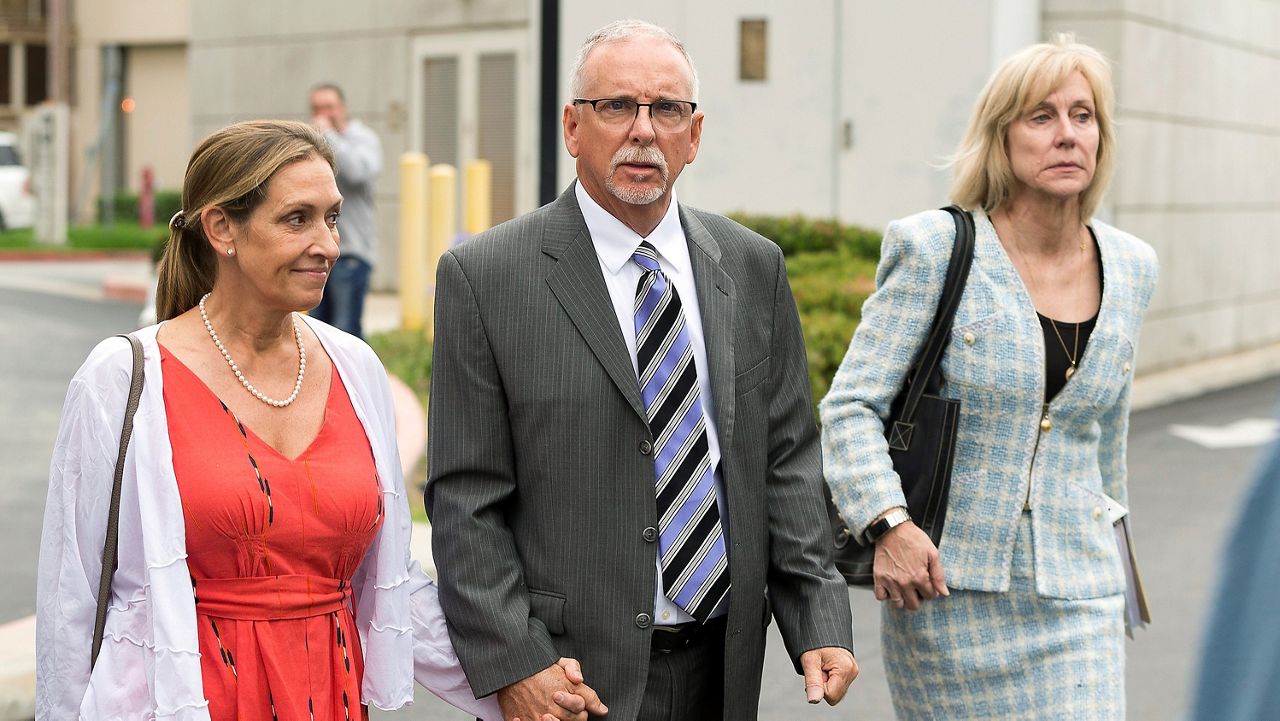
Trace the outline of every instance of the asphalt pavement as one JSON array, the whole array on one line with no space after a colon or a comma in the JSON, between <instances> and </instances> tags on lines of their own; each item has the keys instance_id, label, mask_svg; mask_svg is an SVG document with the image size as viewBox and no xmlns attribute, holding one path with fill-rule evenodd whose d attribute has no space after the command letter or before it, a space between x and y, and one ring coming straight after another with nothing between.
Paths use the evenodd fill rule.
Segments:
<instances>
[{"instance_id":1,"label":"asphalt pavement","mask_svg":"<svg viewBox=\"0 0 1280 721\"><path fill-rule=\"evenodd\" d=\"M1129 719L1176 720L1186 709L1204 615L1215 588L1220 549L1262 442L1275 430L1271 424L1280 379L1274 378L1133 414L1129 448L1130 496L1138 554L1155 624L1127 643ZM0 545L8 559L0 574L0 624L29 616L34 610L35 567L49 461L66 384L93 345L105 337L133 329L140 304L107 300L99 286L103 275L146 273L137 263L109 267L70 263L0 263L0 457L5 460L0 478L0 499L6 512L0 527ZM837 719L872 721L892 718L879 650L877 605L867 591L851 591L858 658L863 672L846 701L837 708L805 705L801 679L793 672L775 628L770 631L759 719ZM419 689L419 700L412 709L392 714L373 713L375 719L436 720L467 719ZM386 309L394 305L394 298L375 301Z\"/></svg>"}]
</instances>

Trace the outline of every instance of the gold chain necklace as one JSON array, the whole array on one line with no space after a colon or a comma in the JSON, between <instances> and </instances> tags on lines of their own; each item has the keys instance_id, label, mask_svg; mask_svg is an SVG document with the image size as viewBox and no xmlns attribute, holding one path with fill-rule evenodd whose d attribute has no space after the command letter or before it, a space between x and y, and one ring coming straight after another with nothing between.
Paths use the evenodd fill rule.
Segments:
<instances>
[{"instance_id":1,"label":"gold chain necklace","mask_svg":"<svg viewBox=\"0 0 1280 721\"><path fill-rule=\"evenodd\" d=\"M1075 323L1073 350L1068 350L1063 337L1058 327L1057 321L1046 316L1045 317L1050 323L1058 340L1067 356L1070 364L1065 373L1065 379L1070 379L1076 371L1079 347L1079 334L1080 322Z\"/></svg>"},{"instance_id":2,"label":"gold chain necklace","mask_svg":"<svg viewBox=\"0 0 1280 721\"><path fill-rule=\"evenodd\" d=\"M1073 349L1069 350L1064 338L1059 329L1057 321L1050 317L1043 316L1050 324L1069 362L1069 366L1065 372L1065 379L1069 380L1076 372L1079 356L1079 340L1080 322L1074 323L1074 338ZM1016 240L1010 241L1037 289L1042 287L1034 270ZM1079 245L1080 256L1082 267L1085 248L1085 241L1082 234Z\"/></svg>"}]
</instances>

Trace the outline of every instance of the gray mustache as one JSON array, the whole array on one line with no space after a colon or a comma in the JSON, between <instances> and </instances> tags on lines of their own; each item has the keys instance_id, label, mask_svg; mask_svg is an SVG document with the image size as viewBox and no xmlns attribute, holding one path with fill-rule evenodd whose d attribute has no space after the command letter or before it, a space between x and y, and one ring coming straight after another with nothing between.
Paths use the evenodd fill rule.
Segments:
<instances>
[{"instance_id":1,"label":"gray mustache","mask_svg":"<svg viewBox=\"0 0 1280 721\"><path fill-rule=\"evenodd\" d=\"M612 159L610 171L616 170L619 165L628 163L639 164L648 164L656 166L665 177L668 170L664 155L655 148L646 146L629 146L618 151Z\"/></svg>"}]
</instances>

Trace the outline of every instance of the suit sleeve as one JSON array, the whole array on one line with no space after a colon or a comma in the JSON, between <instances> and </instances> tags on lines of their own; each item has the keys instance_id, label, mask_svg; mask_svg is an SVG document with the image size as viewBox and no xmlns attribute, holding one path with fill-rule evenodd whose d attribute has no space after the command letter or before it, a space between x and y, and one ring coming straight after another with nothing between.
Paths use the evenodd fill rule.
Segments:
<instances>
[{"instance_id":1,"label":"suit sleeve","mask_svg":"<svg viewBox=\"0 0 1280 721\"><path fill-rule=\"evenodd\" d=\"M768 592L784 643L799 672L799 657L804 651L836 645L853 651L852 624L847 587L834 569L822 488L821 456L809 385L805 348L797 308L789 284L781 251L777 251L771 357L775 360L769 386L773 391L769 405L768 476L766 482L770 550Z\"/></svg>"},{"instance_id":2,"label":"suit sleeve","mask_svg":"<svg viewBox=\"0 0 1280 721\"><path fill-rule=\"evenodd\" d=\"M440 259L436 290L436 316L429 422L427 509L433 523L432 546L440 577L440 598L458 656L477 696L482 697L553 665L559 658L544 624L530 615L530 602L512 533L507 524L505 508L516 501L517 482L506 395L485 329L482 313L471 285L455 255L447 253Z\"/></svg>"},{"instance_id":3,"label":"suit sleeve","mask_svg":"<svg viewBox=\"0 0 1280 721\"><path fill-rule=\"evenodd\" d=\"M862 306L861 321L822 405L824 469L836 506L860 543L863 531L878 515L891 508L906 505L900 479L892 466L884 433L884 420L929 332L942 291L954 231L943 239L948 243L933 251L923 233L912 232L895 222L886 231L876 278L877 288Z\"/></svg>"}]
</instances>

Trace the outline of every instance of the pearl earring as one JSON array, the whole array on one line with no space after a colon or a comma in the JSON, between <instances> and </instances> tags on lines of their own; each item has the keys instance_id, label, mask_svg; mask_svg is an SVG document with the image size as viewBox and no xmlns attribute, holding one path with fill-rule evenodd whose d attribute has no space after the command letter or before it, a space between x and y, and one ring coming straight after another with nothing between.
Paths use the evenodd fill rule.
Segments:
<instances>
[{"instance_id":1,"label":"pearl earring","mask_svg":"<svg viewBox=\"0 0 1280 721\"><path fill-rule=\"evenodd\" d=\"M226 251L227 255L229 256L233 256L235 255L235 251L233 247L228 247Z\"/></svg>"}]
</instances>

